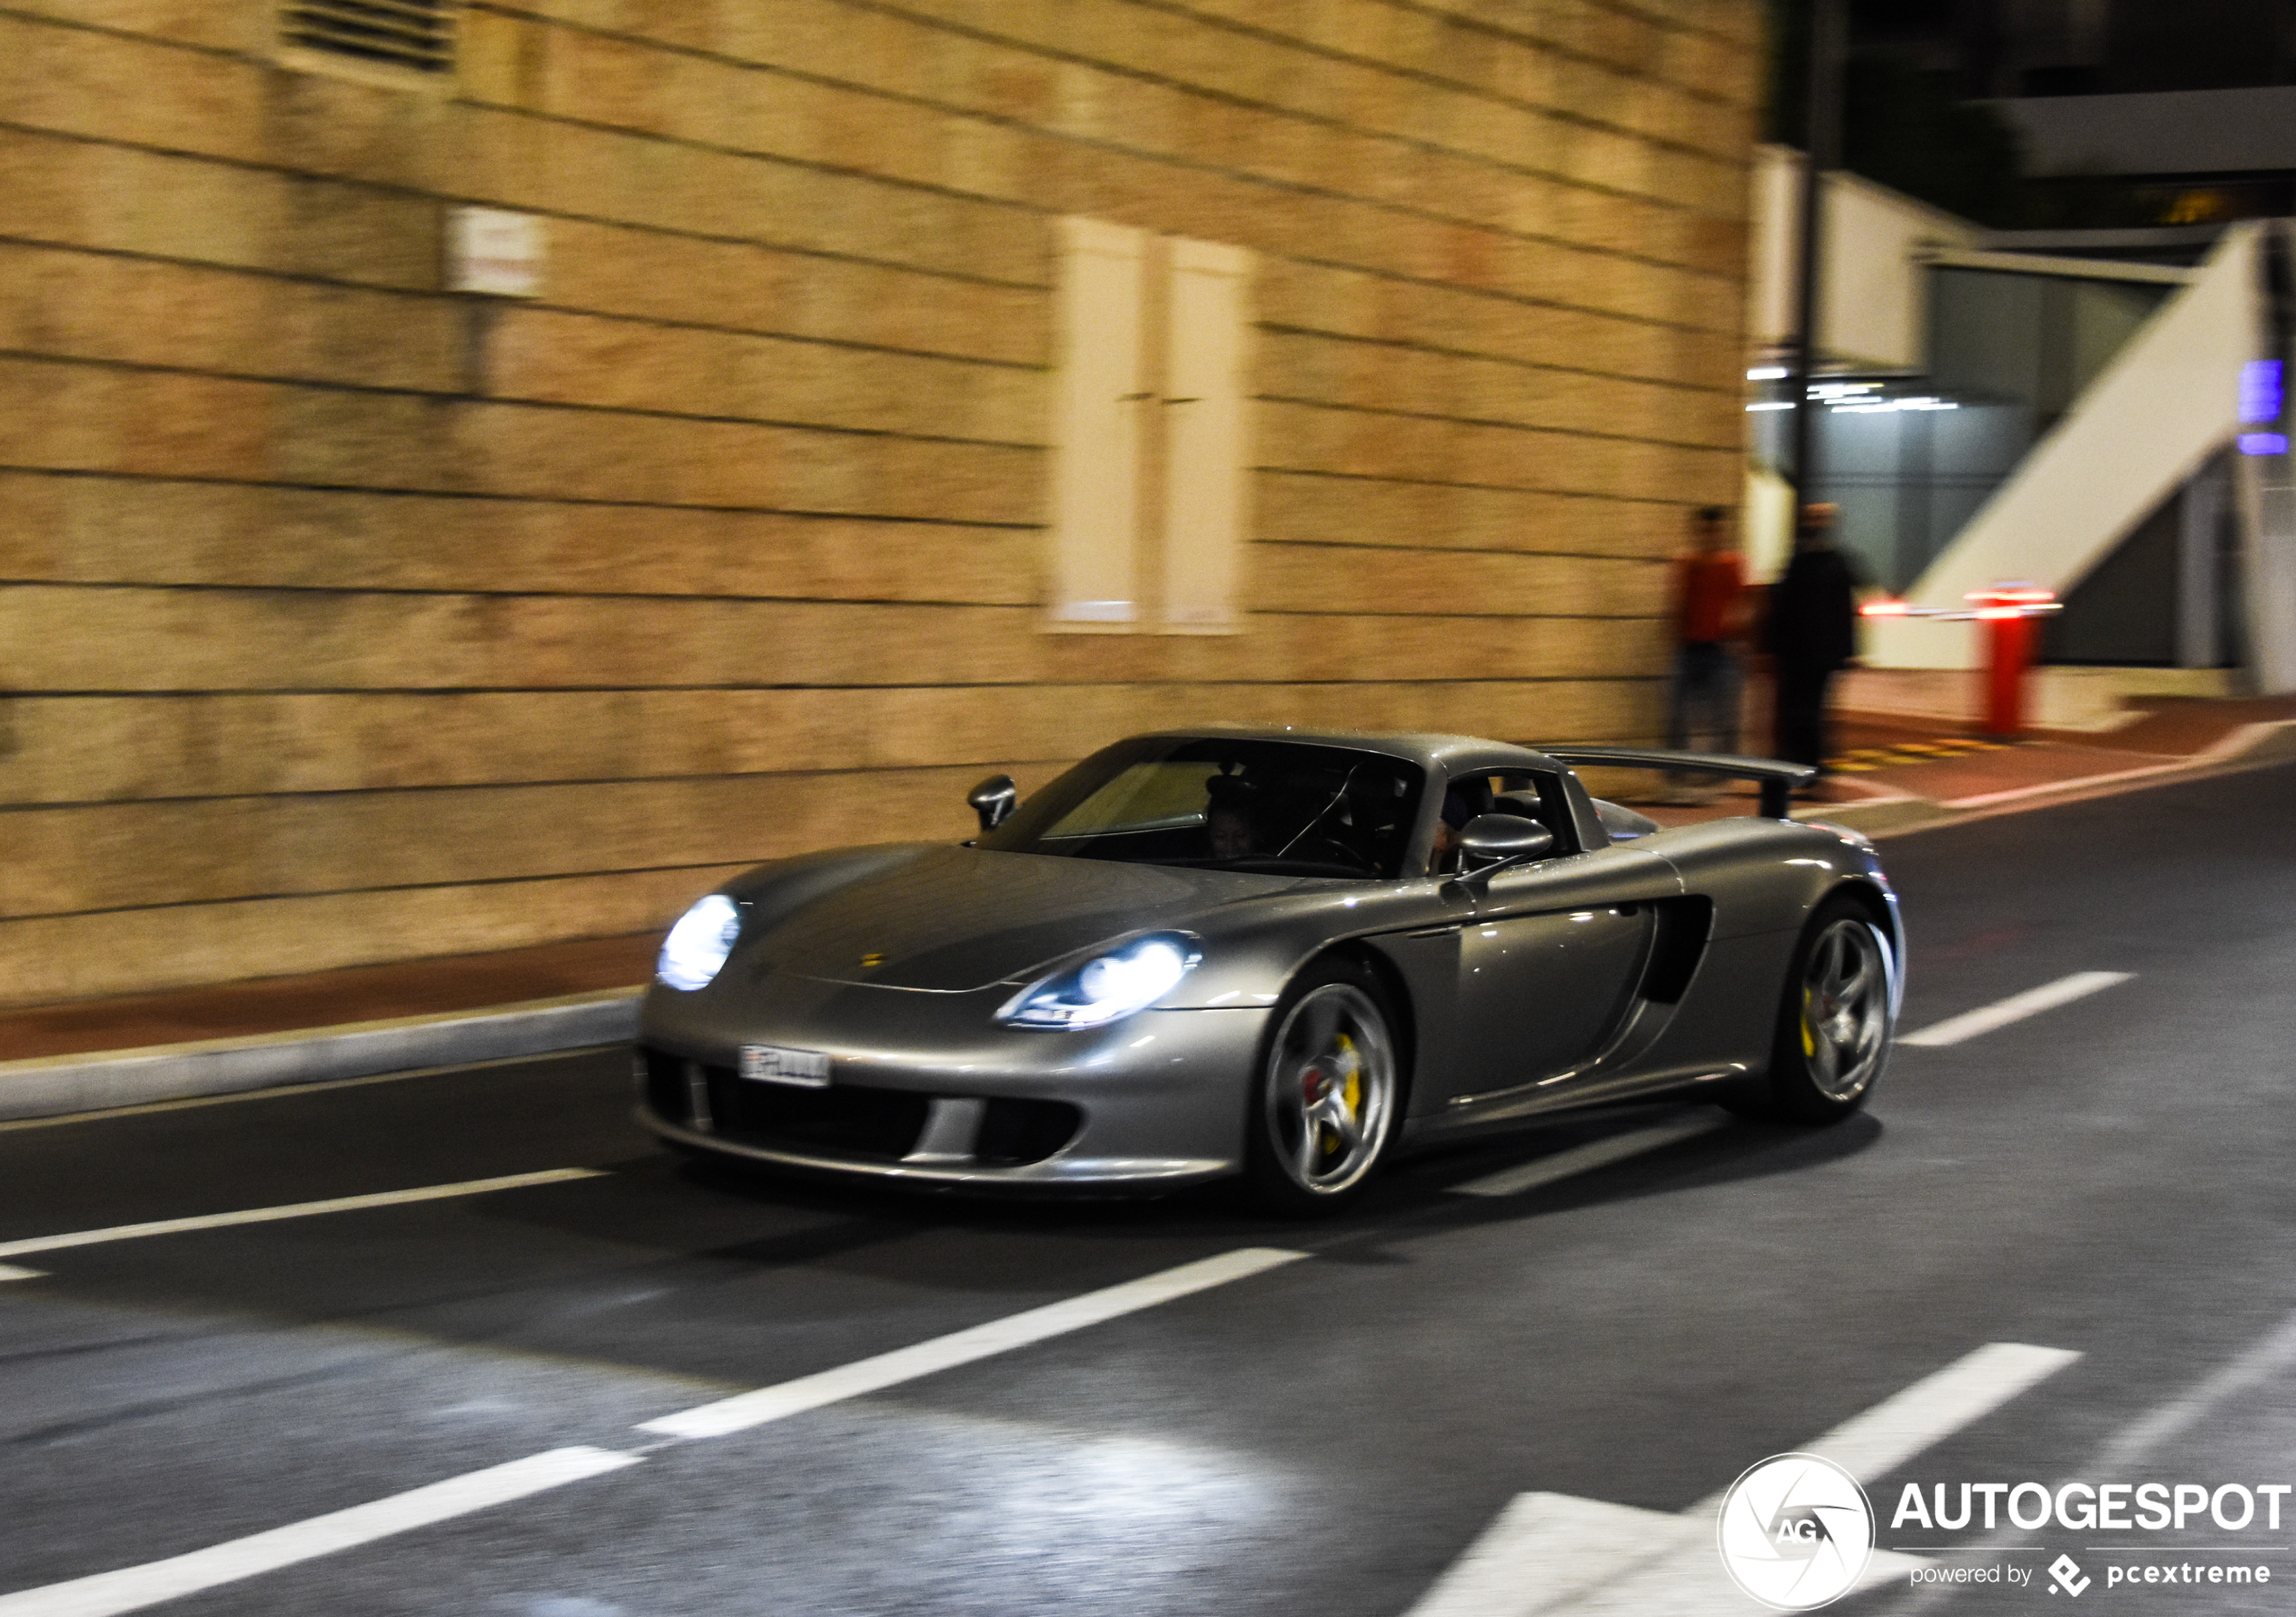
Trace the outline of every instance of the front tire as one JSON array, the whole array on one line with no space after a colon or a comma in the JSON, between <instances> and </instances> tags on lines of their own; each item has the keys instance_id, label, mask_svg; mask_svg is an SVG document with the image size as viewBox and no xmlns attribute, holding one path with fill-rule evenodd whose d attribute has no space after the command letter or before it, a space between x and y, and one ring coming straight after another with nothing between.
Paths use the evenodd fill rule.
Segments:
<instances>
[{"instance_id":1,"label":"front tire","mask_svg":"<svg viewBox=\"0 0 2296 1617\"><path fill-rule=\"evenodd\" d=\"M1783 1121L1825 1124L1845 1117L1864 1105L1886 1064L1893 1035L1891 944L1863 907L1845 895L1821 903L1796 948L1782 1000L1768 1081L1760 1109Z\"/></svg>"},{"instance_id":2,"label":"front tire","mask_svg":"<svg viewBox=\"0 0 2296 1617\"><path fill-rule=\"evenodd\" d=\"M1247 1177L1265 1207L1286 1217L1313 1216L1331 1212L1353 1199L1382 1160L1399 1122L1403 1089L1390 1014L1378 982L1366 969L1336 959L1313 966L1291 985L1275 1009L1256 1076L1247 1121Z\"/></svg>"}]
</instances>

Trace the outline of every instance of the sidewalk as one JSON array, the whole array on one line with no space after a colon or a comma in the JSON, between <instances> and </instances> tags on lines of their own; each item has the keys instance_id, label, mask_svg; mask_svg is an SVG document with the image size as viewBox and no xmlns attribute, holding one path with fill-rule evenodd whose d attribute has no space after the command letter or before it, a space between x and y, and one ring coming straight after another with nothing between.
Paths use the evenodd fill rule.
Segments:
<instances>
[{"instance_id":1,"label":"sidewalk","mask_svg":"<svg viewBox=\"0 0 2296 1617\"><path fill-rule=\"evenodd\" d=\"M2012 744L1989 742L1955 727L1891 716L1849 713L1837 715L1830 776L1796 798L1796 818L1828 820L1881 838L1989 814L2041 807L2213 768L2296 757L2296 696L2246 700L2147 699L2123 728L2105 732L2034 732ZM1753 812L1754 790L1728 789L1706 807L1636 801L1632 806L1665 825Z\"/></svg>"},{"instance_id":2,"label":"sidewalk","mask_svg":"<svg viewBox=\"0 0 2296 1617\"><path fill-rule=\"evenodd\" d=\"M659 935L651 933L0 1013L0 1119L22 1119L619 1043L635 1033L636 998L650 973ZM2244 700L2150 699L2134 722L2107 733L2041 733L2010 746L1984 743L1944 726L1850 713L1837 725L1835 774L1796 801L1796 817L1823 819L1886 838L1990 813L2017 812L2219 768L2296 757L2296 697ZM1755 811L1753 789L1725 791L1702 806L1634 801L1634 807L1666 825Z\"/></svg>"},{"instance_id":3,"label":"sidewalk","mask_svg":"<svg viewBox=\"0 0 2296 1617\"><path fill-rule=\"evenodd\" d=\"M635 1033L636 998L650 972L660 937L650 933L93 1001L0 1012L0 1120L37 1117L623 1042Z\"/></svg>"}]
</instances>

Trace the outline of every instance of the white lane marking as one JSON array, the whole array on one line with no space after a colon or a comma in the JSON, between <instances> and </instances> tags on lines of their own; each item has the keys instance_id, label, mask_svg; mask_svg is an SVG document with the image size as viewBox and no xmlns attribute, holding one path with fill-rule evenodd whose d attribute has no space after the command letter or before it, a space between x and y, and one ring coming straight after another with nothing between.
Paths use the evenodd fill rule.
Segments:
<instances>
[{"instance_id":1,"label":"white lane marking","mask_svg":"<svg viewBox=\"0 0 2296 1617\"><path fill-rule=\"evenodd\" d=\"M2182 1434L2231 1398L2247 1393L2283 1375L2296 1361L2296 1314L2291 1314L2242 1353L2191 1387L2159 1405L2119 1433L2101 1452L2084 1475L2114 1474L2148 1460L2163 1444Z\"/></svg>"},{"instance_id":2,"label":"white lane marking","mask_svg":"<svg viewBox=\"0 0 2296 1617\"><path fill-rule=\"evenodd\" d=\"M1942 1021L1898 1039L1901 1045L1926 1047L1950 1046L2075 1001L2131 979L2133 973L2103 971L2077 973L2000 1001Z\"/></svg>"},{"instance_id":3,"label":"white lane marking","mask_svg":"<svg viewBox=\"0 0 2296 1617\"><path fill-rule=\"evenodd\" d=\"M639 1462L644 1456L579 1447L558 1450L169 1559L0 1596L0 1617L109 1617L508 1501ZM696 1407L640 1426L670 1438L695 1439L720 1436L1068 1332L1285 1264L1307 1253L1247 1247L1189 1264L833 1369Z\"/></svg>"},{"instance_id":4,"label":"white lane marking","mask_svg":"<svg viewBox=\"0 0 2296 1617\"><path fill-rule=\"evenodd\" d=\"M2226 1401L2252 1392L2282 1376L2296 1363L2296 1313L2290 1314L2235 1358L2121 1429L2089 1458L2048 1486L2053 1498L2065 1483L2084 1478L2124 1474L2150 1462L2160 1448L2216 1413ZM1892 1608L1898 1617L1916 1617L1959 1593L1957 1590L1933 1586ZM1985 1539L1962 1547L1966 1554L2002 1553L2030 1538L2030 1533L2006 1527Z\"/></svg>"},{"instance_id":5,"label":"white lane marking","mask_svg":"<svg viewBox=\"0 0 2296 1617\"><path fill-rule=\"evenodd\" d=\"M2080 1358L2078 1351L2015 1343L1990 1343L1921 1380L1802 1447L1831 1460L1861 1479L1877 1477L1984 1415ZM1726 1489L1690 1507L1691 1512L1710 1516L1720 1508Z\"/></svg>"},{"instance_id":6,"label":"white lane marking","mask_svg":"<svg viewBox=\"0 0 2296 1617\"><path fill-rule=\"evenodd\" d=\"M725 1398L641 1424L637 1429L664 1436L692 1439L724 1435L1049 1339L1297 1261L1306 1253L1246 1247L824 1371Z\"/></svg>"},{"instance_id":7,"label":"white lane marking","mask_svg":"<svg viewBox=\"0 0 2296 1617\"><path fill-rule=\"evenodd\" d=\"M565 1168L393 1191L378 1192L272 1207L146 1222L104 1228L0 1242L0 1258L133 1239L475 1195L604 1176L607 1170L585 1168Z\"/></svg>"},{"instance_id":8,"label":"white lane marking","mask_svg":"<svg viewBox=\"0 0 2296 1617\"><path fill-rule=\"evenodd\" d=\"M0 1596L0 1617L110 1617L512 1501L636 1463L642 1457L587 1447L554 1450L167 1559Z\"/></svg>"},{"instance_id":9,"label":"white lane marking","mask_svg":"<svg viewBox=\"0 0 2296 1617\"><path fill-rule=\"evenodd\" d=\"M1494 1523L1406 1617L1714 1617L1715 1612L1758 1612L1763 1609L1736 1593L1718 1557L1713 1518L1669 1513L1548 1493L1524 1493L1512 1499ZM1922 1558L1876 1548L1855 1588L1860 1590L1905 1576Z\"/></svg>"},{"instance_id":10,"label":"white lane marking","mask_svg":"<svg viewBox=\"0 0 2296 1617\"><path fill-rule=\"evenodd\" d=\"M0 1283L33 1279L43 1277L46 1272L35 1269L0 1263Z\"/></svg>"},{"instance_id":11,"label":"white lane marking","mask_svg":"<svg viewBox=\"0 0 2296 1617\"><path fill-rule=\"evenodd\" d=\"M1629 1613L1647 1617L1754 1609L1736 1597L1715 1548L1715 1521L1726 1488L1674 1514L1549 1493L1520 1494L1408 1612L1407 1617L1537 1617L1540 1614ZM1862 1479L1877 1477L2080 1358L2077 1352L2018 1344L1988 1344L1799 1448L1833 1459ZM1858 1587L1868 1588L1906 1573L1919 1558L1877 1548Z\"/></svg>"},{"instance_id":12,"label":"white lane marking","mask_svg":"<svg viewBox=\"0 0 2296 1617\"><path fill-rule=\"evenodd\" d=\"M1710 1114L1683 1118L1599 1140L1448 1188L1453 1193L1490 1197L1513 1195L1639 1155L1722 1127L1727 1119Z\"/></svg>"},{"instance_id":13,"label":"white lane marking","mask_svg":"<svg viewBox=\"0 0 2296 1617\"><path fill-rule=\"evenodd\" d=\"M1688 1543L1697 1528L1664 1512L1552 1493L1526 1492L1512 1499L1496 1519L1408 1612L1407 1617L1497 1617L1551 1611L1592 1591L1639 1564Z\"/></svg>"}]
</instances>

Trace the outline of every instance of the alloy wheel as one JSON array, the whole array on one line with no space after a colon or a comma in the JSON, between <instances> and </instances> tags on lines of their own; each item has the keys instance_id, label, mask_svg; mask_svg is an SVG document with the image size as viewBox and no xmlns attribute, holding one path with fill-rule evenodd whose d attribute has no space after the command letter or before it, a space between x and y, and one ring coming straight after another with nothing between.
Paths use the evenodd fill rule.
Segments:
<instances>
[{"instance_id":1,"label":"alloy wheel","mask_svg":"<svg viewBox=\"0 0 2296 1617\"><path fill-rule=\"evenodd\" d=\"M1885 1057L1888 1028L1888 971L1882 941L1872 925L1860 919L1843 917L1828 925L1813 943L1803 973L1801 1040L1811 1083L1826 1098L1841 1103L1853 1099L1873 1081Z\"/></svg>"},{"instance_id":2,"label":"alloy wheel","mask_svg":"<svg viewBox=\"0 0 2296 1617\"><path fill-rule=\"evenodd\" d=\"M1303 996L1290 1010L1274 1043L1266 1087L1267 1124L1275 1155L1291 1181L1312 1195L1327 1196L1347 1190L1368 1172L1379 1155L1391 1124L1397 1087L1397 1066L1385 1019L1369 995L1350 982L1326 982Z\"/></svg>"}]
</instances>

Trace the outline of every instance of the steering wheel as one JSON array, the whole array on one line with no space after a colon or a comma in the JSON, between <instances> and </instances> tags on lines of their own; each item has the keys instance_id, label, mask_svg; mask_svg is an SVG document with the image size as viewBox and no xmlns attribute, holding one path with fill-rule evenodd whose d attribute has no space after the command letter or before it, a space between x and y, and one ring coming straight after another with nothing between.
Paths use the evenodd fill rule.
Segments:
<instances>
[{"instance_id":1,"label":"steering wheel","mask_svg":"<svg viewBox=\"0 0 2296 1617\"><path fill-rule=\"evenodd\" d=\"M1316 862L1344 865L1365 874L1372 874L1376 866L1360 851L1336 838L1318 837L1292 848L1283 857Z\"/></svg>"}]
</instances>

